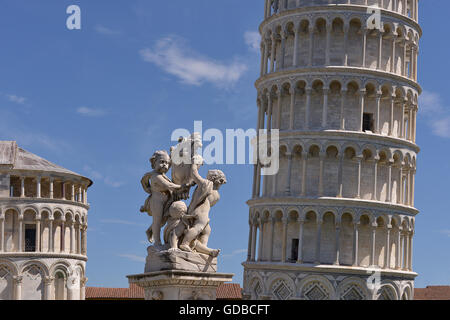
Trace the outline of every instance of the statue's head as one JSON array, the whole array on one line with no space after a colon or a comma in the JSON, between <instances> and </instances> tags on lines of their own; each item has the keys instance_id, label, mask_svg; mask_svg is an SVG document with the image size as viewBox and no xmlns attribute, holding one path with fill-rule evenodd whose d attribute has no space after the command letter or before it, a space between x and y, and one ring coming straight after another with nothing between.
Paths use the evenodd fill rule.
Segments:
<instances>
[{"instance_id":1,"label":"statue's head","mask_svg":"<svg viewBox=\"0 0 450 320\"><path fill-rule=\"evenodd\" d=\"M152 164L152 169L162 173L166 173L169 171L171 164L171 159L167 152L165 151L156 151L153 155L150 160L151 166Z\"/></svg>"},{"instance_id":2,"label":"statue's head","mask_svg":"<svg viewBox=\"0 0 450 320\"><path fill-rule=\"evenodd\" d=\"M207 175L207 179L213 182L215 186L220 186L227 183L226 177L224 173L220 170L210 170Z\"/></svg>"},{"instance_id":3,"label":"statue's head","mask_svg":"<svg viewBox=\"0 0 450 320\"><path fill-rule=\"evenodd\" d=\"M171 218L179 219L185 214L187 214L188 209L186 204L182 201L177 201L172 204L169 209L169 214Z\"/></svg>"}]
</instances>

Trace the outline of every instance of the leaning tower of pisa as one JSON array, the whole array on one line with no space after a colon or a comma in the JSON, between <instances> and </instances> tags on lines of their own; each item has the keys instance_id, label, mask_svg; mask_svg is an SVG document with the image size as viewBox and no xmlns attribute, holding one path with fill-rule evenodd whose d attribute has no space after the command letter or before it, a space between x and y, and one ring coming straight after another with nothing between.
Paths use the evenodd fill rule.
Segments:
<instances>
[{"instance_id":1,"label":"leaning tower of pisa","mask_svg":"<svg viewBox=\"0 0 450 320\"><path fill-rule=\"evenodd\" d=\"M414 193L416 158L419 149L415 142L418 99L421 89L417 82L418 45L422 32L418 22L418 0L266 0L264 12L264 20L260 26L261 42L261 74L255 85L258 93L258 129L280 130L280 170L275 176L262 176L261 165L255 165L253 196L249 202L249 237L248 258L244 264L244 294L250 299L393 299L413 299L415 274L412 268L413 239L415 222Z\"/></svg>"},{"instance_id":2,"label":"leaning tower of pisa","mask_svg":"<svg viewBox=\"0 0 450 320\"><path fill-rule=\"evenodd\" d=\"M87 190L92 184L91 180L54 164L19 147L15 141L0 141L0 300L85 300L87 248L87 217L89 206L87 199Z\"/></svg>"}]
</instances>

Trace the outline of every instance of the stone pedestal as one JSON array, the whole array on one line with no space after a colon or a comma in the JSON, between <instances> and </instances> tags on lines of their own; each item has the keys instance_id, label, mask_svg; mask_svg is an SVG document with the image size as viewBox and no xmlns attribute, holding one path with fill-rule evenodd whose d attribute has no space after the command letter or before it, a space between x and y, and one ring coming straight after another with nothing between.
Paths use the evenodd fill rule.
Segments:
<instances>
[{"instance_id":1,"label":"stone pedestal","mask_svg":"<svg viewBox=\"0 0 450 320\"><path fill-rule=\"evenodd\" d=\"M218 287L224 283L232 281L233 274L212 273L204 272L185 271L174 270L154 272L128 276L129 284L135 284L145 289L145 300L216 300L216 292Z\"/></svg>"},{"instance_id":2,"label":"stone pedestal","mask_svg":"<svg viewBox=\"0 0 450 320\"><path fill-rule=\"evenodd\" d=\"M174 251L169 251L162 248L149 247L146 262L145 273L136 275L127 276L130 284L135 284L145 289L145 300L215 300L217 288L224 283L231 282L234 275L230 274L217 273L217 259L210 256L194 252L186 252L178 250Z\"/></svg>"}]
</instances>

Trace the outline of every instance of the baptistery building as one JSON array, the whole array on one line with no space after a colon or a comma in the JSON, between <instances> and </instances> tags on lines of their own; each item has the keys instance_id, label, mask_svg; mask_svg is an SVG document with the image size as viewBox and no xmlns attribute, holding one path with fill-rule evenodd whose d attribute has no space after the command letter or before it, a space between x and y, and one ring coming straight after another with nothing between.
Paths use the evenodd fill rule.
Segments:
<instances>
[{"instance_id":1,"label":"baptistery building","mask_svg":"<svg viewBox=\"0 0 450 320\"><path fill-rule=\"evenodd\" d=\"M416 144L416 120L421 89L417 82L419 40L423 32L418 23L418 0L266 0L264 10L264 20L259 28L262 39L260 78L256 81L258 114L258 129L279 130L280 142L280 169L275 176L263 176L261 163L255 166L253 197L249 202L249 235L248 258L244 264L244 295L252 299L359 299L413 300L415 273L412 266L413 240L417 210L414 205L416 163L419 148Z\"/></svg>"},{"instance_id":2,"label":"baptistery building","mask_svg":"<svg viewBox=\"0 0 450 320\"><path fill-rule=\"evenodd\" d=\"M19 147L16 142L0 141L0 300L84 300L85 296L87 250L87 217L89 206L87 200L87 190L92 184L91 180L47 161Z\"/></svg>"}]
</instances>

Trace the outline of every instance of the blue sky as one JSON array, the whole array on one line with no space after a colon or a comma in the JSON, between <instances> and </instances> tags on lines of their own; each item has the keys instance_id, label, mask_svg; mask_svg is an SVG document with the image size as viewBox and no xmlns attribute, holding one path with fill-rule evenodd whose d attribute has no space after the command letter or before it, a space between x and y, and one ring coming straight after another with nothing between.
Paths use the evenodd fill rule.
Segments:
<instances>
[{"instance_id":1,"label":"blue sky","mask_svg":"<svg viewBox=\"0 0 450 320\"><path fill-rule=\"evenodd\" d=\"M256 32L263 15L263 0L199 0L187 1L107 0L64 1L1 0L0 16L0 139L17 140L20 146L67 168L92 178L96 184L89 190L88 275L90 286L127 287L126 275L142 273L147 246L145 232L152 219L138 211L146 196L139 183L141 176L150 169L148 160L155 149L169 149L172 130L179 128L193 129L194 120L202 120L204 129L253 128L256 123L256 91L253 85L258 76L260 60ZM420 274L415 285L422 287L432 284L450 284L449 268L450 264L450 216L447 209L448 181L450 177L450 118L448 81L450 45L442 32L442 21L447 21L450 8L449 1L420 1L420 21L424 31L420 50L419 79L424 90L418 122L418 143L422 149L419 158L416 185L416 205L421 212L416 221L414 268ZM209 245L224 249L219 271L236 273L235 281L242 283L242 263L245 259L248 237L248 208L245 202L251 197L252 167L247 165L220 165L203 168L202 174L216 167L226 172L229 182L222 190L222 201L211 211L213 233ZM66 8L72 4L80 5L82 12L82 30L70 31L66 28Z\"/></svg>"}]
</instances>

